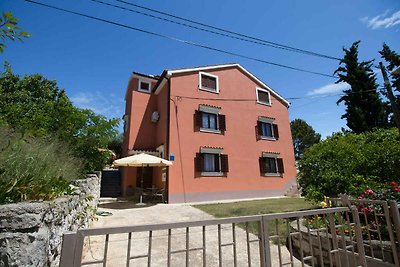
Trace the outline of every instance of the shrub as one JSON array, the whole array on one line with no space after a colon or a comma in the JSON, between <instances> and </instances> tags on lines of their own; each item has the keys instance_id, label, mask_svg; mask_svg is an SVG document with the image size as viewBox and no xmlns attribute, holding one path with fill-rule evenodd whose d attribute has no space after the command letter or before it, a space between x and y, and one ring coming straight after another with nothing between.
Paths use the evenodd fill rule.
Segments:
<instances>
[{"instance_id":1,"label":"shrub","mask_svg":"<svg viewBox=\"0 0 400 267\"><path fill-rule=\"evenodd\" d=\"M397 130L393 129L378 129L374 131L360 134L348 133L337 133L318 144L308 149L299 163L299 183L302 188L302 193L306 198L314 200L322 200L324 196L335 197L341 193L352 195L358 195L368 188L374 188L391 181L398 181L398 176L400 173L400 143Z\"/></svg>"},{"instance_id":2,"label":"shrub","mask_svg":"<svg viewBox=\"0 0 400 267\"><path fill-rule=\"evenodd\" d=\"M0 204L10 203L28 200L47 200L55 198L70 191L69 185L71 180L79 178L82 174L82 167L79 161L70 155L66 146L53 138L44 138L40 139L36 138L24 138L20 135L16 134L5 128L0 128L0 134L2 138L0 142Z\"/></svg>"}]
</instances>

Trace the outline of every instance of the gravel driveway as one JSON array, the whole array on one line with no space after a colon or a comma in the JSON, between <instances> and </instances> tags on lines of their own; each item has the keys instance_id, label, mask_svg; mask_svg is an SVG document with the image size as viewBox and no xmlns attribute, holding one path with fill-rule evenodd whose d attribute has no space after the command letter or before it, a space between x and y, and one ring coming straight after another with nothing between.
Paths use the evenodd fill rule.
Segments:
<instances>
[{"instance_id":1,"label":"gravel driveway","mask_svg":"<svg viewBox=\"0 0 400 267\"><path fill-rule=\"evenodd\" d=\"M168 204L161 204L137 208L133 203L125 202L114 202L100 205L99 211L111 212L113 216L97 216L98 220L93 222L92 228L106 227L165 223L193 221L213 219L214 217L200 210L188 205ZM127 250L128 239L126 234L110 235L107 260L107 266L126 266ZM151 266L167 266L167 242L168 238L167 231L153 231L152 243ZM206 258L207 266L218 266L219 253L218 244L217 226L206 226ZM83 260L98 260L103 258L105 238L104 236L93 236L85 241ZM248 266L246 234L241 228L236 227L236 236L237 266ZM131 256L148 254L148 232L132 234ZM171 245L171 251L184 250L186 245L186 233L185 229L172 230ZM189 248L202 248L202 227L192 227L189 233ZM222 249L223 266L233 266L233 245L226 245ZM227 244L232 243L232 225L221 225L221 244ZM203 255L201 250L194 250L189 253L189 266L202 266ZM259 251L258 242L250 243L251 266L259 266ZM185 252L171 254L171 266L185 266L186 256ZM273 262L272 266L279 266L279 260L277 246L271 244L271 251ZM147 266L147 258L130 260L131 266ZM290 258L288 251L283 246L282 257L284 262L288 262ZM257 240L256 236L250 234L250 240ZM294 266L300 266L300 262L296 262ZM99 264L89 266L103 266Z\"/></svg>"}]
</instances>

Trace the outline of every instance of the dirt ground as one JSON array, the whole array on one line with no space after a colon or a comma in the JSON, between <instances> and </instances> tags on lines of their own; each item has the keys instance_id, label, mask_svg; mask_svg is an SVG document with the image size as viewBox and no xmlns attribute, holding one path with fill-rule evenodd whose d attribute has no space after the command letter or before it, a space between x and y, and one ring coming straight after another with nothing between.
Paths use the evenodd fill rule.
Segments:
<instances>
[{"instance_id":1,"label":"dirt ground","mask_svg":"<svg viewBox=\"0 0 400 267\"><path fill-rule=\"evenodd\" d=\"M213 219L214 217L189 205L165 204L138 206L131 202L112 202L99 205L99 211L110 212L112 216L97 216L98 220L93 222L91 228L128 226L206 220ZM115 234L110 236L107 252L107 266L127 266L128 234ZM235 233L237 257L237 266L249 266L248 262L249 258L252 266L259 266L259 247L257 241L250 244L250 258L247 252L246 232L239 227L235 227ZM167 266L168 243L168 232L165 230L152 232L151 253L151 266ZM171 251L181 251L171 254L171 266L185 266L186 260L186 228L172 230L171 237ZM203 266L203 255L202 251L203 237L201 227L194 227L189 230L189 241L188 245L191 250L188 258L189 266ZM218 235L218 226L206 226L206 266L218 266L219 262ZM83 258L83 262L103 259L104 253L105 236L93 236L86 239ZM221 243L226 245L222 247L222 266L234 266L233 247L233 233L231 224L221 225ZM149 248L149 232L141 232L132 234L132 239L130 251L130 256L147 255ZM272 266L279 266L279 258L278 246L271 244L271 250ZM148 256L137 259L130 259L130 266L148 266ZM290 262L290 254L283 245L281 252L282 263ZM249 239L254 240L259 239L254 235L250 234ZM294 266L301 266L300 262L295 259ZM103 266L101 264L89 266Z\"/></svg>"}]
</instances>

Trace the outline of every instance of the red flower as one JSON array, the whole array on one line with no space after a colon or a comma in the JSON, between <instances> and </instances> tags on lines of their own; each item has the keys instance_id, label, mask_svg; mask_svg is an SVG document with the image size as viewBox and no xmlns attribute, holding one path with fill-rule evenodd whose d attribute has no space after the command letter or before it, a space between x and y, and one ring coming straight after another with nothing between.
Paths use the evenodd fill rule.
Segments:
<instances>
[{"instance_id":1,"label":"red flower","mask_svg":"<svg viewBox=\"0 0 400 267\"><path fill-rule=\"evenodd\" d=\"M375 194L373 190L371 189L366 189L364 192L364 194L369 195L374 195Z\"/></svg>"},{"instance_id":2,"label":"red flower","mask_svg":"<svg viewBox=\"0 0 400 267\"><path fill-rule=\"evenodd\" d=\"M389 185L393 187L397 187L398 185L398 183L393 181L394 182L389 182Z\"/></svg>"},{"instance_id":3,"label":"red flower","mask_svg":"<svg viewBox=\"0 0 400 267\"><path fill-rule=\"evenodd\" d=\"M360 210L366 214L370 213L372 210L372 208L370 207L365 207Z\"/></svg>"},{"instance_id":4,"label":"red flower","mask_svg":"<svg viewBox=\"0 0 400 267\"><path fill-rule=\"evenodd\" d=\"M400 192L400 187L397 187L393 189L395 190L393 191Z\"/></svg>"},{"instance_id":5,"label":"red flower","mask_svg":"<svg viewBox=\"0 0 400 267\"><path fill-rule=\"evenodd\" d=\"M362 194L358 196L358 199L362 199L366 196L363 194Z\"/></svg>"}]
</instances>

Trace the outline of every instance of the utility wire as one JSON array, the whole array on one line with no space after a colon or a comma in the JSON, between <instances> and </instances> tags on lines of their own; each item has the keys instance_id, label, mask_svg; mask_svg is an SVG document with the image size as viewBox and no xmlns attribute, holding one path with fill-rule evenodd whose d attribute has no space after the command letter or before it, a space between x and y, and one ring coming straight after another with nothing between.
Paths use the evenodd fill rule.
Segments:
<instances>
[{"instance_id":1,"label":"utility wire","mask_svg":"<svg viewBox=\"0 0 400 267\"><path fill-rule=\"evenodd\" d=\"M270 44L275 48L288 50L290 51L302 53L334 60L341 60L335 57L307 50L297 48L262 39L243 34L225 29L192 20L157 10L146 7L132 3L122 0L115 0L115 1L136 7L142 9L156 13L166 16L181 20L205 27L216 30L235 35L266 44Z\"/></svg>"},{"instance_id":2,"label":"utility wire","mask_svg":"<svg viewBox=\"0 0 400 267\"><path fill-rule=\"evenodd\" d=\"M334 94L327 94L313 95L309 95L298 97L289 97L283 99L290 100L313 99L317 99L336 96L343 96L347 94L360 94L375 91L382 88L378 88L376 89L372 89L363 91L353 92L349 92L345 94L344 93ZM256 102L256 99L226 98L208 98L194 97L178 95L171 95L171 97L175 97L185 99L201 100L220 101L245 102Z\"/></svg>"},{"instance_id":3,"label":"utility wire","mask_svg":"<svg viewBox=\"0 0 400 267\"><path fill-rule=\"evenodd\" d=\"M337 76L321 73L289 66L277 63L271 62L253 57L224 50L201 44L188 41L174 37L161 34L134 27L128 25L115 22L97 17L69 10L62 8L31 0L23 0L23 1L42 6L61 11L79 16L88 18L106 23L125 28L133 30L155 36L183 43L189 45L202 48L209 50L218 52L239 57L279 67L317 75L332 78L338 78Z\"/></svg>"},{"instance_id":4,"label":"utility wire","mask_svg":"<svg viewBox=\"0 0 400 267\"><path fill-rule=\"evenodd\" d=\"M256 44L271 47L288 51L300 53L308 55L315 56L332 59L339 60L339 59L328 56L323 55L301 50L270 43L258 41L253 38L246 37L246 38L236 36L229 33L229 34L219 32L202 28L173 20L161 17L147 13L116 5L99 0L88 0L100 4L128 11L134 13L165 21L176 24L182 26L206 32L225 37L242 41ZM120 1L116 0L116 1L126 3L128 3L124 1ZM135 6L135 4L130 4ZM157 11L152 11L155 12ZM225 32L227 31L222 31Z\"/></svg>"}]
</instances>

